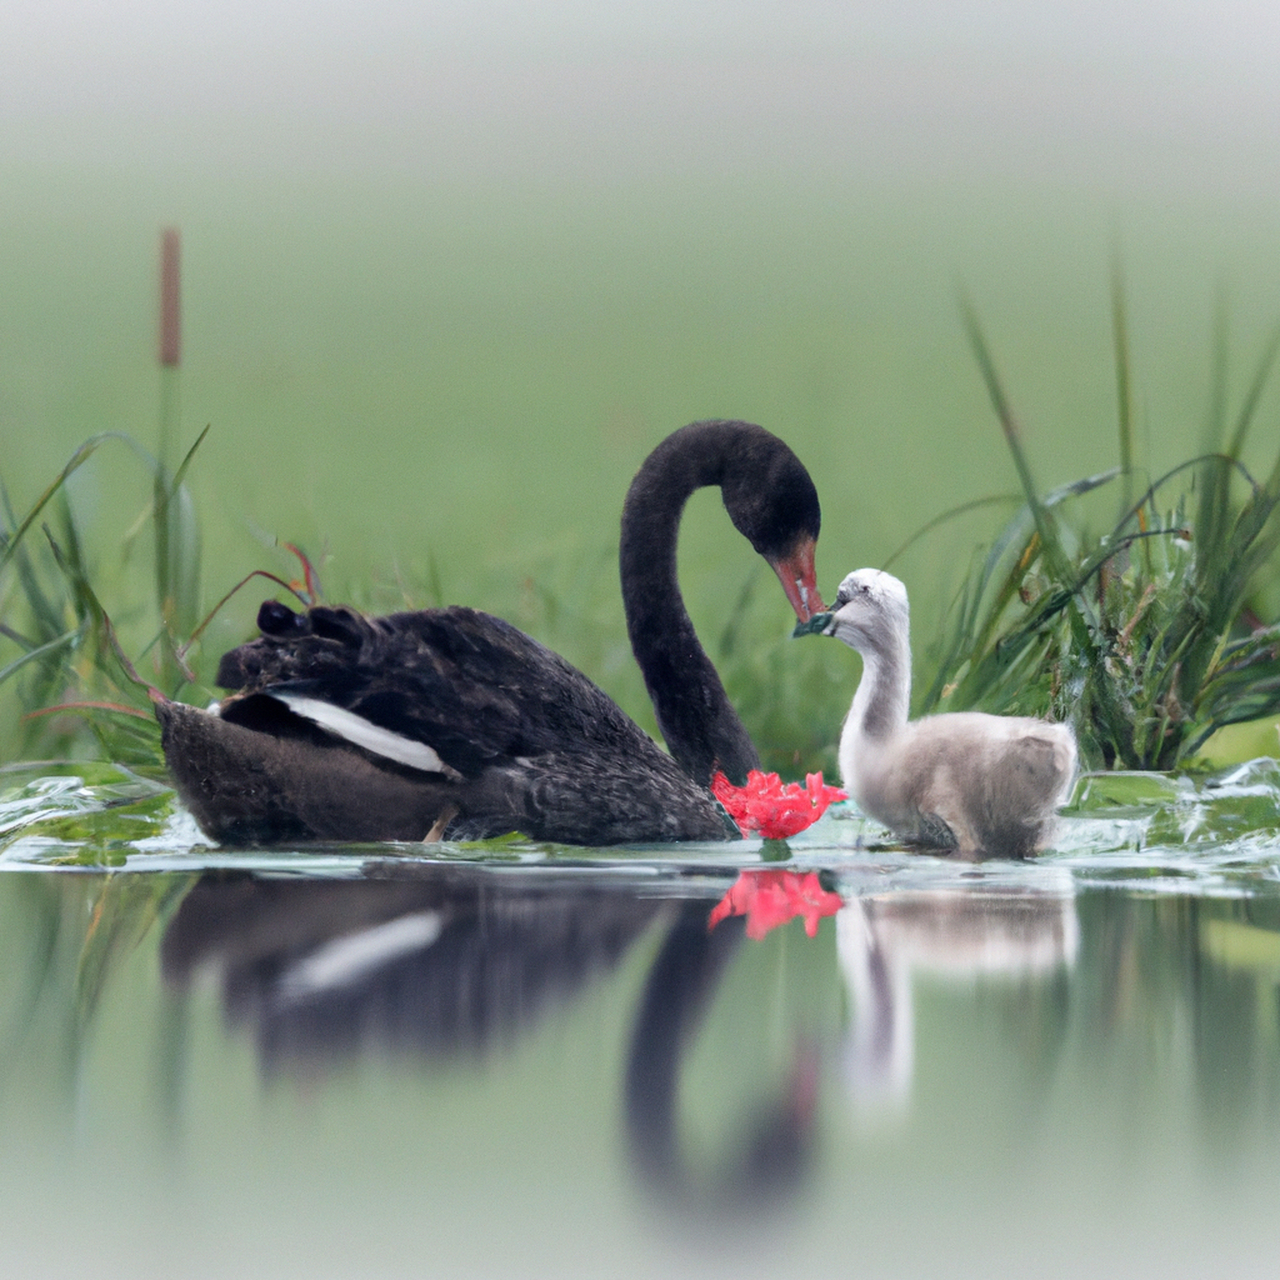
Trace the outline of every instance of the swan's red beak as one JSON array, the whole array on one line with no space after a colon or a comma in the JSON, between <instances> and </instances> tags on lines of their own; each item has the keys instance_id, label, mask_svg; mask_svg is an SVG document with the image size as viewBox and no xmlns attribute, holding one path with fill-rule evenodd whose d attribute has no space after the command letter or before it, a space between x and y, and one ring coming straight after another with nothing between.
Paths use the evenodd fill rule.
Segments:
<instances>
[{"instance_id":1,"label":"swan's red beak","mask_svg":"<svg viewBox=\"0 0 1280 1280\"><path fill-rule=\"evenodd\" d=\"M799 620L806 623L815 614L823 612L825 608L816 584L814 561L815 543L813 539L802 539L788 555L770 562Z\"/></svg>"}]
</instances>

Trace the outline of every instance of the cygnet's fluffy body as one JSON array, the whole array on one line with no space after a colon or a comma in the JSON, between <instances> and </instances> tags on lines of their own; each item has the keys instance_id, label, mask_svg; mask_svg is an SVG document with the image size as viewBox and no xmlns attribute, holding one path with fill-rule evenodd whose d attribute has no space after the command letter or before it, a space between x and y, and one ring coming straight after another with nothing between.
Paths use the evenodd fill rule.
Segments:
<instances>
[{"instance_id":1,"label":"cygnet's fluffy body","mask_svg":"<svg viewBox=\"0 0 1280 1280\"><path fill-rule=\"evenodd\" d=\"M1075 777L1078 750L1070 727L1033 718L955 712L908 722L911 664L907 592L899 580L879 570L863 569L845 577L822 633L836 636L863 655L864 671L841 735L839 755L843 784L864 811L909 841L957 850L964 856L1026 857L1043 847L1051 833L1055 810L1065 802Z\"/></svg>"}]
</instances>

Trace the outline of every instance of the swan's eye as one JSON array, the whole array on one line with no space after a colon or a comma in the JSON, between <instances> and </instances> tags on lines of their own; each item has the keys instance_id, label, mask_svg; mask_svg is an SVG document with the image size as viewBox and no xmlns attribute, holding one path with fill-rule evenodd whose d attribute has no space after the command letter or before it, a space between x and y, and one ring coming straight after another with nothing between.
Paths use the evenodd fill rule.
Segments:
<instances>
[{"instance_id":1,"label":"swan's eye","mask_svg":"<svg viewBox=\"0 0 1280 1280\"><path fill-rule=\"evenodd\" d=\"M871 584L859 581L853 581L840 584L836 598L832 606L833 610L847 604L860 597L869 597L873 595Z\"/></svg>"}]
</instances>

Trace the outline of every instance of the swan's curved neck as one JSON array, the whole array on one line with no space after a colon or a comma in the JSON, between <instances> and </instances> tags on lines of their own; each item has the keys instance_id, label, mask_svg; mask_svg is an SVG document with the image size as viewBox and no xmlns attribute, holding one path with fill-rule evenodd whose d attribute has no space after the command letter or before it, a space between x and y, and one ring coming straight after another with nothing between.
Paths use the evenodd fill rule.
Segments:
<instances>
[{"instance_id":1,"label":"swan's curved neck","mask_svg":"<svg viewBox=\"0 0 1280 1280\"><path fill-rule=\"evenodd\" d=\"M697 638L678 587L676 549L680 519L689 496L698 488L722 484L731 457L736 423L703 423L674 434L654 451L634 479L623 508L619 570L630 641L647 686L663 736L673 757L697 781L706 785L716 767L737 783L744 783L747 772L760 766L758 754L725 692L722 682Z\"/></svg>"},{"instance_id":2,"label":"swan's curved neck","mask_svg":"<svg viewBox=\"0 0 1280 1280\"><path fill-rule=\"evenodd\" d=\"M911 681L911 658L909 638L905 633L885 635L875 643L858 646L863 658L863 671L844 730L845 735L856 734L875 741L886 741L904 728L908 721Z\"/></svg>"}]
</instances>

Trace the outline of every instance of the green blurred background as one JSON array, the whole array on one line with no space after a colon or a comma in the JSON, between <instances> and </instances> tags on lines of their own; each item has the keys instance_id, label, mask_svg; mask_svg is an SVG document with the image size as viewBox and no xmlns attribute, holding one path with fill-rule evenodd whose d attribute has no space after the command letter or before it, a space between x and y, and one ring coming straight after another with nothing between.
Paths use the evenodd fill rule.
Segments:
<instances>
[{"instance_id":1,"label":"green blurred background","mask_svg":"<svg viewBox=\"0 0 1280 1280\"><path fill-rule=\"evenodd\" d=\"M881 562L923 522L954 505L1017 485L958 318L957 288L971 294L1025 427L1038 480L1045 488L1115 463L1109 272L1118 256L1128 284L1141 464L1155 472L1196 452L1207 418L1215 309L1229 315L1235 399L1280 309L1280 20L1245 0L1201 14L1189 6L1006 3L617 5L234 3L213 7L128 0L105 11L78 0L21 3L0 17L0 466L16 507L26 509L83 437L114 428L154 441L160 400L154 336L158 229L182 228L184 285L183 440L212 425L189 478L201 516L206 604L254 567L288 568L272 539L300 541L323 564L327 594L382 608L458 601L504 613L581 664L648 725L646 699L625 645L613 560L621 499L636 465L667 431L702 416L752 418L787 438L814 473L825 508L818 576L828 594L848 569ZM746 583L757 631L784 637L787 609L709 496L702 495L682 542L682 574L694 618L712 650ZM108 608L128 612L127 531L148 500L148 479L123 452L99 454L73 482ZM927 540L896 566L912 590L918 638L926 638L976 547L1004 518L989 511ZM210 630L209 655L245 636L261 592L251 588ZM1274 455L1277 398L1272 387L1252 441L1259 467ZM813 652L803 662L851 679L847 656Z\"/></svg>"}]
</instances>

